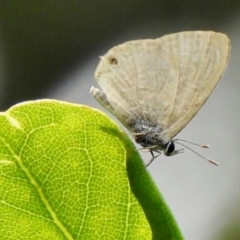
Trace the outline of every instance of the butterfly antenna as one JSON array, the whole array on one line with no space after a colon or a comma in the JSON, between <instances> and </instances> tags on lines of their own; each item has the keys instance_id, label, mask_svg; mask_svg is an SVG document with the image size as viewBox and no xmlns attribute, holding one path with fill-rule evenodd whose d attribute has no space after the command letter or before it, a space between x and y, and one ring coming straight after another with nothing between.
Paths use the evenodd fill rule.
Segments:
<instances>
[{"instance_id":1,"label":"butterfly antenna","mask_svg":"<svg viewBox=\"0 0 240 240\"><path fill-rule=\"evenodd\" d=\"M200 157L217 166L218 166L218 163L216 161L209 159L198 153L192 149L185 145L177 141L180 141L178 140L176 141L173 141L184 147L188 149ZM192 143L193 145L202 146L202 145ZM189 141L184 141L187 142Z\"/></svg>"},{"instance_id":2,"label":"butterfly antenna","mask_svg":"<svg viewBox=\"0 0 240 240\"><path fill-rule=\"evenodd\" d=\"M190 144L204 148L210 148L210 145L206 144L199 144L191 142L186 140L180 139L176 139L175 141L174 139L174 143L176 141L186 142Z\"/></svg>"}]
</instances>

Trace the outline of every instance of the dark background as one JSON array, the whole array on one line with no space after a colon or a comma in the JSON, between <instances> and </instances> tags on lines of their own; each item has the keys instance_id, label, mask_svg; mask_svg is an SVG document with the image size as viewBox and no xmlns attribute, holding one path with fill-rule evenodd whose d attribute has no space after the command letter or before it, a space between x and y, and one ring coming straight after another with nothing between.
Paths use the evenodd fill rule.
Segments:
<instances>
[{"instance_id":1,"label":"dark background","mask_svg":"<svg viewBox=\"0 0 240 240\"><path fill-rule=\"evenodd\" d=\"M222 80L204 107L180 135L184 139L201 143L207 140L212 146L211 150L198 150L203 154L212 156L221 164L218 168L210 165L188 151L184 154L170 158L160 157L151 165L149 169L170 206L186 238L196 240L211 240L240 239L240 195L239 186L240 180L239 133L240 113L240 83L239 79L240 53L240 1L219 0L185 1L174 0L150 1L125 0L119 1L106 0L96 1L87 0L23 1L0 0L0 110L4 111L14 104L24 101L42 98L52 98L85 104L101 108L88 93L91 85L97 86L93 78L95 69L99 59L109 48L128 40L144 38L156 38L168 33L189 30L210 30L222 32L228 35L232 42L232 53L228 68Z\"/></svg>"}]
</instances>

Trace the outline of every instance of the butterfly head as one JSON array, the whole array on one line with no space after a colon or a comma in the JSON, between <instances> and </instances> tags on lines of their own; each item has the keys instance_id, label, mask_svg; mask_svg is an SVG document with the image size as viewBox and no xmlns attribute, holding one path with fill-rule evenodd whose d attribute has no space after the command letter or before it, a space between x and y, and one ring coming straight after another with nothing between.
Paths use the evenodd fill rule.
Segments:
<instances>
[{"instance_id":1,"label":"butterfly head","mask_svg":"<svg viewBox=\"0 0 240 240\"><path fill-rule=\"evenodd\" d=\"M183 153L183 149L177 150L175 150L175 147L174 140L171 140L164 146L163 151L166 156L173 156L180 153Z\"/></svg>"}]
</instances>

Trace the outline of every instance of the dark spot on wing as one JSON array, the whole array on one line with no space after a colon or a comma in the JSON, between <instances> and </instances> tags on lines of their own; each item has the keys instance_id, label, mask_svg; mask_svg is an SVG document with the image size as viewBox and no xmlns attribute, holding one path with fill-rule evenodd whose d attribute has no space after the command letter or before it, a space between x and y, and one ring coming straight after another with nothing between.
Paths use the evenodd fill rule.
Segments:
<instances>
[{"instance_id":1,"label":"dark spot on wing","mask_svg":"<svg viewBox=\"0 0 240 240\"><path fill-rule=\"evenodd\" d=\"M108 59L110 64L113 65L117 65L118 63L117 59L113 57L111 57Z\"/></svg>"}]
</instances>

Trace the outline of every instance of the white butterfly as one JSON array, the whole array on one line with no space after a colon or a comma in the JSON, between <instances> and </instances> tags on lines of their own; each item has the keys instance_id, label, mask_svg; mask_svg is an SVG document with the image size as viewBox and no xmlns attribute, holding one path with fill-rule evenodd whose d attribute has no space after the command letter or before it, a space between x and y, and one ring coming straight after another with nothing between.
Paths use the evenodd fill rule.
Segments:
<instances>
[{"instance_id":1,"label":"white butterfly","mask_svg":"<svg viewBox=\"0 0 240 240\"><path fill-rule=\"evenodd\" d=\"M123 125L132 132L136 142L140 144L146 149L150 151L153 157L150 163L154 158L153 151L160 153L163 152L166 156L175 155L182 150L175 150L175 146L173 137L180 132L195 115L207 99L220 79L226 67L230 53L230 41L226 35L219 33L208 31L193 31L191 32L183 32L167 35L157 39L151 39L132 41L119 45L109 50L101 59L95 73L95 77L102 90L91 87L90 92L99 103L120 120ZM214 161L207 159L211 162L217 164Z\"/></svg>"}]
</instances>

